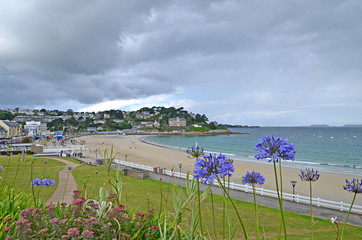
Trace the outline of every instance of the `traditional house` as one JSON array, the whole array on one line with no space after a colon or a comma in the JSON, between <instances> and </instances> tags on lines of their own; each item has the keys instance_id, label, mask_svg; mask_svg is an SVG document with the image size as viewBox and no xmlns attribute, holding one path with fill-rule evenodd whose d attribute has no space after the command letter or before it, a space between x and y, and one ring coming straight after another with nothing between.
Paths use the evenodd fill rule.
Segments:
<instances>
[{"instance_id":1,"label":"traditional house","mask_svg":"<svg viewBox=\"0 0 362 240\"><path fill-rule=\"evenodd\" d=\"M18 137L22 135L22 129L20 125L16 122L14 121L4 120L0 120L0 126L4 128L7 132L6 137Z\"/></svg>"},{"instance_id":2,"label":"traditional house","mask_svg":"<svg viewBox=\"0 0 362 240\"><path fill-rule=\"evenodd\" d=\"M6 129L1 126L0 127L0 138L5 138L7 136L7 132Z\"/></svg>"},{"instance_id":3,"label":"traditional house","mask_svg":"<svg viewBox=\"0 0 362 240\"><path fill-rule=\"evenodd\" d=\"M169 121L169 126L172 127L185 127L186 125L186 120L185 118L181 118L178 117L174 118L170 118Z\"/></svg>"}]
</instances>

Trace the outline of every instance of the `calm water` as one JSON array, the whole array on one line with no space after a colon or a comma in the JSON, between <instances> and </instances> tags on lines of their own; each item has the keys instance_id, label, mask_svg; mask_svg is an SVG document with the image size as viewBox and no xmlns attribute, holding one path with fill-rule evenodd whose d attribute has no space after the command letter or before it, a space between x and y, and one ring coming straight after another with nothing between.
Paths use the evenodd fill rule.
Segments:
<instances>
[{"instance_id":1,"label":"calm water","mask_svg":"<svg viewBox=\"0 0 362 240\"><path fill-rule=\"evenodd\" d=\"M283 164L286 166L301 168L311 167L315 169L333 172L340 172L357 174L362 176L362 127L264 127L257 129L247 129L235 128L229 129L233 132L249 133L250 134L236 135L202 136L153 136L145 138L145 140L156 144L184 150L189 146L197 144L203 147L207 152L224 153L229 155L235 160L242 160L266 162L263 160L257 160L253 157L256 153L253 147L261 137L274 135L284 138L289 137L289 142L294 143L296 154L296 158L294 162L288 161Z\"/></svg>"}]
</instances>

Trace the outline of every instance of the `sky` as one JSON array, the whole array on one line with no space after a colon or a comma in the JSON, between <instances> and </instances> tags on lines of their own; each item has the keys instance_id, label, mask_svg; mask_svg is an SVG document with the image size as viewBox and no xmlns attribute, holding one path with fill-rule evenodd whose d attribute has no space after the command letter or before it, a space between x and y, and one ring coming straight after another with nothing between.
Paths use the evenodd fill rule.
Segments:
<instances>
[{"instance_id":1,"label":"sky","mask_svg":"<svg viewBox=\"0 0 362 240\"><path fill-rule=\"evenodd\" d=\"M8 108L51 109L83 111L100 111L112 109L135 110L145 106L183 107L190 112L203 114L220 123L268 126L305 126L315 124L326 124L336 126L347 124L362 124L362 13L362 1L308 0L299 1L279 0L162 0L143 1L139 0L43 0L0 0L0 109Z\"/></svg>"}]
</instances>

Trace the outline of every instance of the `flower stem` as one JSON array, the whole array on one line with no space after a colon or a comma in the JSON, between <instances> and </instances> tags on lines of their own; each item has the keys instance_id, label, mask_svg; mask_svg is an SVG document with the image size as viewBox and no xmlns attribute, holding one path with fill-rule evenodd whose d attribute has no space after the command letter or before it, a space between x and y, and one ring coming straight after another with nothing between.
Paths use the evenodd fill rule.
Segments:
<instances>
[{"instance_id":1,"label":"flower stem","mask_svg":"<svg viewBox=\"0 0 362 240\"><path fill-rule=\"evenodd\" d=\"M351 204L350 208L345 221L341 232L341 238L339 239L343 240L343 237L344 229L346 225L351 211L356 198L357 192L355 192L355 194L353 198L353 200Z\"/></svg>"},{"instance_id":2,"label":"flower stem","mask_svg":"<svg viewBox=\"0 0 362 240\"><path fill-rule=\"evenodd\" d=\"M314 232L313 225L313 216L312 201L312 181L308 181L310 182L310 206L311 222L311 239L313 240L313 230Z\"/></svg>"},{"instance_id":3,"label":"flower stem","mask_svg":"<svg viewBox=\"0 0 362 240\"><path fill-rule=\"evenodd\" d=\"M19 171L20 163L21 160L19 156L19 158L18 161L19 159L18 163L16 173L12 183L11 187L12 189L15 182L16 179L17 181L17 176Z\"/></svg>"},{"instance_id":4,"label":"flower stem","mask_svg":"<svg viewBox=\"0 0 362 240\"><path fill-rule=\"evenodd\" d=\"M32 160L31 167L31 185L33 198L34 204L35 209L37 207L35 195L34 191L34 187L32 183L33 177L33 166L34 162Z\"/></svg>"},{"instance_id":5,"label":"flower stem","mask_svg":"<svg viewBox=\"0 0 362 240\"><path fill-rule=\"evenodd\" d=\"M255 183L252 184L254 199L255 214L256 218L256 234L257 240L259 239L259 231L258 216L257 203L256 198Z\"/></svg>"},{"instance_id":6,"label":"flower stem","mask_svg":"<svg viewBox=\"0 0 362 240\"><path fill-rule=\"evenodd\" d=\"M214 203L213 199L213 195L212 190L210 190L211 196L212 207L213 221L214 234L214 238L217 239L216 236L216 231L215 216Z\"/></svg>"},{"instance_id":7,"label":"flower stem","mask_svg":"<svg viewBox=\"0 0 362 240\"><path fill-rule=\"evenodd\" d=\"M248 239L248 237L247 233L240 216L233 201L232 200L229 194L226 190L224 185L221 182L219 178L217 179L219 184L222 188L223 190L227 195L236 213L241 226L243 230L244 235L246 240Z\"/></svg>"},{"instance_id":8,"label":"flower stem","mask_svg":"<svg viewBox=\"0 0 362 240\"><path fill-rule=\"evenodd\" d=\"M276 188L279 202L281 214L281 221L283 225L284 233L284 238L287 239L286 232L284 217L283 210L282 200L280 196L279 191L278 180L276 167L275 160L273 160L274 168L275 177L276 183ZM281 235L281 226L280 226L278 239L280 239Z\"/></svg>"},{"instance_id":9,"label":"flower stem","mask_svg":"<svg viewBox=\"0 0 362 240\"><path fill-rule=\"evenodd\" d=\"M199 180L197 185L198 187L198 197L199 213L199 219L201 235L203 235L203 229L202 222L201 207L201 199L200 195L201 195L199 186L200 184Z\"/></svg>"},{"instance_id":10,"label":"flower stem","mask_svg":"<svg viewBox=\"0 0 362 240\"><path fill-rule=\"evenodd\" d=\"M223 239L225 239L225 220L226 222L225 217L225 213L226 209L225 202L225 193L223 190L223 221L222 219L223 223ZM225 179L223 179L223 182L225 186Z\"/></svg>"}]
</instances>

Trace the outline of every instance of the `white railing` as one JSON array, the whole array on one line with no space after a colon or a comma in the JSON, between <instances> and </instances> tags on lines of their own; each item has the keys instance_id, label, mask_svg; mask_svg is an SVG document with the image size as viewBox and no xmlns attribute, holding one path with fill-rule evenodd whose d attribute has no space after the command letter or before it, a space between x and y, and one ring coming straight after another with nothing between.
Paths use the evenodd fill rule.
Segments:
<instances>
[{"instance_id":1,"label":"white railing","mask_svg":"<svg viewBox=\"0 0 362 240\"><path fill-rule=\"evenodd\" d=\"M351 205L347 203L327 200L318 198L312 198L312 204L319 207L325 207L335 209L342 211L348 211ZM298 203L310 203L310 199L309 197L297 194L283 193L283 200L287 200L294 201ZM144 170L149 171L154 171L153 167L120 160L114 160L113 163ZM232 182L229 183L226 183L226 187L227 187L233 190L237 190L247 192L252 192L252 186L239 184ZM256 194L266 196L277 198L278 196L277 191L256 187ZM178 178L185 179L187 178L187 174L182 173L163 169L160 169L164 172L162 174ZM362 206L358 205L353 205L352 212L358 213L362 213ZM219 186L219 184L215 179L214 186ZM193 176L189 174L189 179L192 180Z\"/></svg>"}]
</instances>

